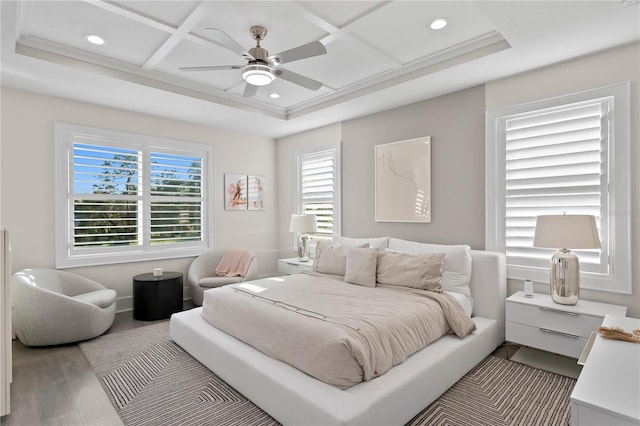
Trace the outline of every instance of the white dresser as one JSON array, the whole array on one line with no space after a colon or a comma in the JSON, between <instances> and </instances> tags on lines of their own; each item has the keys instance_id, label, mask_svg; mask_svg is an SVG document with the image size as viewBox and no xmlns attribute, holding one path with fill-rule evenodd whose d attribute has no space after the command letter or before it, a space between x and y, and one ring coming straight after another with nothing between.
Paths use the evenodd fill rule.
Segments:
<instances>
[{"instance_id":1,"label":"white dresser","mask_svg":"<svg viewBox=\"0 0 640 426\"><path fill-rule=\"evenodd\" d=\"M305 261L301 261L297 258L286 258L284 259L278 259L278 272L286 275L298 273L304 270L312 271L313 260Z\"/></svg>"},{"instance_id":2,"label":"white dresser","mask_svg":"<svg viewBox=\"0 0 640 426\"><path fill-rule=\"evenodd\" d=\"M571 395L571 426L593 426L640 425L640 344L614 340L604 339L598 335L587 357L586 362ZM635 329L640 329L640 320L607 314L602 325L609 327L618 326L629 332Z\"/></svg>"},{"instance_id":3,"label":"white dresser","mask_svg":"<svg viewBox=\"0 0 640 426\"><path fill-rule=\"evenodd\" d=\"M511 342L575 358L579 357L591 333L597 330L606 315L611 314L625 317L627 308L623 306L595 302L581 299L576 305L563 305L555 303L548 294L535 293L533 297L524 297L523 292L518 292L506 299L506 340Z\"/></svg>"}]
</instances>

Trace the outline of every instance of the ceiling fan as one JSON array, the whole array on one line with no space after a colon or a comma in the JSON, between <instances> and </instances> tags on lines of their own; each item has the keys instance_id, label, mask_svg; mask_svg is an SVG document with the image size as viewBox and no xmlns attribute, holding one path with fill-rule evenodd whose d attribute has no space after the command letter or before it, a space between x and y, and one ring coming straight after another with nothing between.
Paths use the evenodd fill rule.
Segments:
<instances>
[{"instance_id":1,"label":"ceiling fan","mask_svg":"<svg viewBox=\"0 0 640 426\"><path fill-rule=\"evenodd\" d=\"M243 96L248 98L256 94L258 86L269 85L277 77L312 90L317 90L324 85L320 82L288 70L279 68L279 65L327 53L325 46L317 40L270 56L268 51L260 46L260 42L266 37L267 29L261 26L252 26L249 33L256 42L256 47L252 48L247 51L238 43L222 30L213 28L205 28L211 31L213 39L230 50L242 56L249 62L245 65L229 65L184 67L178 68L183 71L199 71L241 69L243 78L247 83Z\"/></svg>"}]
</instances>

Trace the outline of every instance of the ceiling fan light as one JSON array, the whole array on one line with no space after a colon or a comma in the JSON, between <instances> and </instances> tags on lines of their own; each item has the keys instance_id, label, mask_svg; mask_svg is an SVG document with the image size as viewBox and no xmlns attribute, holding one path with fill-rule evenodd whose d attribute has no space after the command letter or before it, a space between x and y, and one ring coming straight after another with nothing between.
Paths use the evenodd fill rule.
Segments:
<instances>
[{"instance_id":1,"label":"ceiling fan light","mask_svg":"<svg viewBox=\"0 0 640 426\"><path fill-rule=\"evenodd\" d=\"M242 76L244 80L248 83L252 85L258 86L262 86L270 84L275 78L275 76L269 67L264 65L255 64L251 64L246 66L243 70Z\"/></svg>"}]
</instances>

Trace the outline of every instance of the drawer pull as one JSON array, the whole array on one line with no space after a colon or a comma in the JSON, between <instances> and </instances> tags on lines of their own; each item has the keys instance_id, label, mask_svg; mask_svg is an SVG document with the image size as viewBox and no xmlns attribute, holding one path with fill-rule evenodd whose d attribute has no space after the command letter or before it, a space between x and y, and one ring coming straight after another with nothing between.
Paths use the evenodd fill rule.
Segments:
<instances>
[{"instance_id":1,"label":"drawer pull","mask_svg":"<svg viewBox=\"0 0 640 426\"><path fill-rule=\"evenodd\" d=\"M556 313L568 315L573 316L577 316L581 315L579 313L571 312L564 311L550 308L543 307L539 307L540 310Z\"/></svg>"},{"instance_id":2,"label":"drawer pull","mask_svg":"<svg viewBox=\"0 0 640 426\"><path fill-rule=\"evenodd\" d=\"M544 328L539 328L540 331L547 333L561 335L561 336L573 338L577 339L580 337L579 336L567 333L557 331Z\"/></svg>"}]
</instances>

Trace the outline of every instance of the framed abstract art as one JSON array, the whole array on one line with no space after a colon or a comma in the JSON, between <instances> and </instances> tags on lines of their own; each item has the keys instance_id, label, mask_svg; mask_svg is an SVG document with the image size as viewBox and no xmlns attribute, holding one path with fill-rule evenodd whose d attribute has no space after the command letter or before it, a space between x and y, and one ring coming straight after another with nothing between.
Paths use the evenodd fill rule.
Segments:
<instances>
[{"instance_id":1,"label":"framed abstract art","mask_svg":"<svg viewBox=\"0 0 640 426\"><path fill-rule=\"evenodd\" d=\"M379 145L375 146L375 220L379 222L431 222L431 140L428 136L419 138Z\"/></svg>"}]
</instances>

